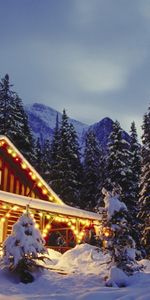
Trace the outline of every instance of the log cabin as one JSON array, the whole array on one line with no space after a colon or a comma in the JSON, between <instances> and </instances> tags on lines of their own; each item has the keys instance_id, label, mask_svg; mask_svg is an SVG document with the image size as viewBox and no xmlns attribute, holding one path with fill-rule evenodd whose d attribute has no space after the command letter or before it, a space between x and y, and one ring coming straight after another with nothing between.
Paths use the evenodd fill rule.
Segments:
<instances>
[{"instance_id":1,"label":"log cabin","mask_svg":"<svg viewBox=\"0 0 150 300\"><path fill-rule=\"evenodd\" d=\"M41 230L42 234L45 239L47 247L50 247L63 252L69 249L79 243L83 242L90 242L93 233L95 234L98 230L101 223L101 217L99 214L72 207L65 204L24 157L11 141L5 136L0 136L0 243L2 243L11 232L12 227L19 217L25 210L27 205L36 222L36 226Z\"/></svg>"}]
</instances>

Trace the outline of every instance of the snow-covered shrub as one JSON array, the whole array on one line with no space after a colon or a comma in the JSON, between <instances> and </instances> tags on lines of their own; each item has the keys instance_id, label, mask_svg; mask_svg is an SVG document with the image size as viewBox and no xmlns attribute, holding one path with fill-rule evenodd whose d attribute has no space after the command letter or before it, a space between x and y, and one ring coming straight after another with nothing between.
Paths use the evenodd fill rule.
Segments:
<instances>
[{"instance_id":1,"label":"snow-covered shrub","mask_svg":"<svg viewBox=\"0 0 150 300\"><path fill-rule=\"evenodd\" d=\"M31 281L31 274L27 276L27 271L31 272L36 269L38 265L37 261L44 259L44 253L48 253L44 246L45 242L41 235L40 231L35 226L35 222L28 211L23 214L13 226L11 235L7 237L3 244L3 255L2 257L4 266L5 266L11 271L15 271L19 273L21 277L24 272L29 281Z\"/></svg>"},{"instance_id":2,"label":"snow-covered shrub","mask_svg":"<svg viewBox=\"0 0 150 300\"><path fill-rule=\"evenodd\" d=\"M112 286L114 280L111 278L112 274L116 274L114 267L124 272L124 276L127 275L132 275L135 271L139 271L142 267L136 261L136 246L134 241L131 235L131 229L128 221L129 213L126 206L123 202L119 200L119 194L114 189L113 192L109 192L105 189L103 189L103 193L105 196L104 200L106 213L107 213L107 218L104 225L103 232L103 237L105 241L105 249L107 249L110 254L111 258L111 269L113 268L112 273L110 270L110 281L112 281Z\"/></svg>"}]
</instances>

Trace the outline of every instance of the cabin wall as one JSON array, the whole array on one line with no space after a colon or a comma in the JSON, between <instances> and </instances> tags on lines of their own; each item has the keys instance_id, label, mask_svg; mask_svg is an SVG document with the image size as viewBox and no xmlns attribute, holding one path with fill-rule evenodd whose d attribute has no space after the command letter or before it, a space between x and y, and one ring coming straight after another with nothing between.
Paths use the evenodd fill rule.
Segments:
<instances>
[{"instance_id":1,"label":"cabin wall","mask_svg":"<svg viewBox=\"0 0 150 300\"><path fill-rule=\"evenodd\" d=\"M26 196L29 194L30 190L31 192L30 195L33 199L34 198L36 197L35 192L31 191L31 188L31 184L28 184L27 179L24 185L22 182L23 182L23 177L18 171L18 177L16 174L15 169L11 168L9 164L5 161L2 160L2 158L0 158L0 188L1 190L17 194Z\"/></svg>"},{"instance_id":2,"label":"cabin wall","mask_svg":"<svg viewBox=\"0 0 150 300\"><path fill-rule=\"evenodd\" d=\"M42 189L38 187L36 183L26 171L22 169L20 165L11 157L6 153L5 153L4 149L0 149L0 188L1 190L25 196L28 196L34 198L39 198L43 200L48 200L48 197L42 193Z\"/></svg>"}]
</instances>

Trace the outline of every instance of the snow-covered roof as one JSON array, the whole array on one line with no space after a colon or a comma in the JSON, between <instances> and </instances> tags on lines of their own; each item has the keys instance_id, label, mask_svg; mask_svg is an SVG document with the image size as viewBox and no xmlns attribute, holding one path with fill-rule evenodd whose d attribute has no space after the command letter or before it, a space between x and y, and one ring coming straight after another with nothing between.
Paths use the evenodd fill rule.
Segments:
<instances>
[{"instance_id":1,"label":"snow-covered roof","mask_svg":"<svg viewBox=\"0 0 150 300\"><path fill-rule=\"evenodd\" d=\"M96 213L91 212L76 208L68 206L69 205L61 205L42 200L41 199L33 198L28 197L15 194L7 192L1 191L0 192L0 200L4 202L10 203L16 205L26 207L29 203L30 208L33 209L37 209L40 211L51 212L60 214L65 215L77 217L90 219L95 220L100 220L102 219L100 215Z\"/></svg>"},{"instance_id":2,"label":"snow-covered roof","mask_svg":"<svg viewBox=\"0 0 150 300\"><path fill-rule=\"evenodd\" d=\"M58 196L50 187L45 181L39 174L25 158L15 146L6 136L0 135L0 141L4 141L9 147L13 149L14 153L15 151L17 155L24 163L29 169L36 177L36 179L38 179L46 189L52 196L55 202L61 204L61 205L65 205L65 204Z\"/></svg>"}]
</instances>

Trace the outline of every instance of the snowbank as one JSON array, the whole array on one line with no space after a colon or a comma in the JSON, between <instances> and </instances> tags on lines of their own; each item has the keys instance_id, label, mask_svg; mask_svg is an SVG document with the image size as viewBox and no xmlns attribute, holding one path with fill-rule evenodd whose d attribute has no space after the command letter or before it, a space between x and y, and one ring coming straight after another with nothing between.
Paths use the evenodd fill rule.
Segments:
<instances>
[{"instance_id":1,"label":"snowbank","mask_svg":"<svg viewBox=\"0 0 150 300\"><path fill-rule=\"evenodd\" d=\"M107 286L114 287L124 287L128 285L129 283L129 277L120 269L116 267L112 267L110 271L109 278L106 283Z\"/></svg>"},{"instance_id":2,"label":"snowbank","mask_svg":"<svg viewBox=\"0 0 150 300\"><path fill-rule=\"evenodd\" d=\"M139 262L139 263L144 266L144 272L146 273L150 273L150 260L144 259Z\"/></svg>"},{"instance_id":3,"label":"snowbank","mask_svg":"<svg viewBox=\"0 0 150 300\"><path fill-rule=\"evenodd\" d=\"M98 274L102 273L103 275L106 271L108 274L107 268L107 264L105 264L105 262L110 260L109 256L104 255L102 252L98 251L98 249L94 246L92 246L88 244L82 244L80 245L76 245L76 247L64 253L60 258L58 262L55 266L57 269L62 268L69 272L73 272L75 271L79 273L86 274Z\"/></svg>"},{"instance_id":4,"label":"snowbank","mask_svg":"<svg viewBox=\"0 0 150 300\"><path fill-rule=\"evenodd\" d=\"M109 300L150 300L150 261L146 260L139 261L146 267L142 272L138 272L134 275L128 278L129 282L127 287L105 287L105 280L109 275L108 265L104 263L109 260L109 257L104 255L100 252L97 252L96 247L85 244L77 246L73 249L63 254L57 252L49 249L49 254L52 261L49 261L49 266L56 268L66 269L68 274L66 275L62 275L49 270L40 273L34 282L27 285L18 282L12 279L8 272L0 269L0 300L46 300L50 299L55 300L104 300L102 299ZM120 276L118 271L114 271L112 275L113 280Z\"/></svg>"},{"instance_id":5,"label":"snowbank","mask_svg":"<svg viewBox=\"0 0 150 300\"><path fill-rule=\"evenodd\" d=\"M48 248L48 254L50 258L53 262L57 262L61 257L63 255L59 252L52 249Z\"/></svg>"}]
</instances>

